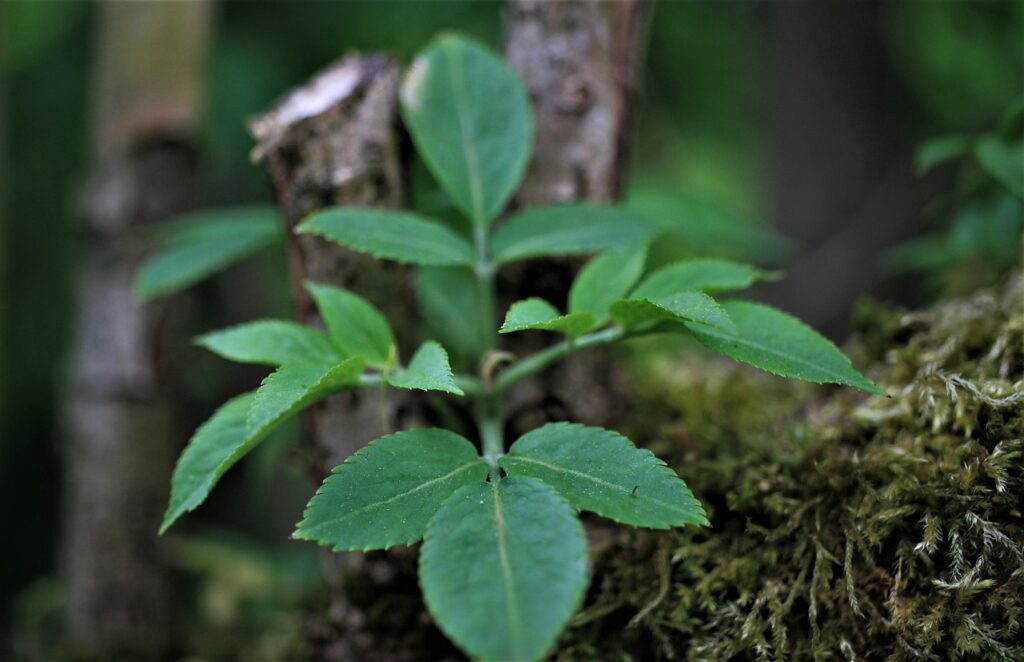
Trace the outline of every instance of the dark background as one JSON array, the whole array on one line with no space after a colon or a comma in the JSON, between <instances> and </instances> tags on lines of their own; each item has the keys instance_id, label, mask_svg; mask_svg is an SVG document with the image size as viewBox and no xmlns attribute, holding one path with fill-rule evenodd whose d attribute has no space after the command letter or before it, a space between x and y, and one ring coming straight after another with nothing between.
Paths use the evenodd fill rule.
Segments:
<instances>
[{"instance_id":1,"label":"dark background","mask_svg":"<svg viewBox=\"0 0 1024 662\"><path fill-rule=\"evenodd\" d=\"M852 301L867 293L898 302L916 303L936 292L927 279L895 275L881 259L886 249L936 228L927 204L952 176L943 170L921 179L912 168L914 150L921 141L936 134L989 130L1024 87L1024 4L1013 2L928 2L660 3L655 9L638 117L628 198L631 204L678 213L693 226L692 241L674 251L741 255L787 268L788 280L765 288L760 294L840 340L846 334ZM5 517L0 555L0 605L3 629L32 627L60 602L55 574L61 458L58 408L69 341L73 284L81 243L79 197L88 167L90 103L97 7L89 2L0 2L0 496ZM439 29L459 29L500 48L502 6L491 2L292 2L224 2L217 11L204 125L204 201L209 204L271 200L265 174L247 161L250 144L243 121L349 49L394 51L405 61ZM271 444L250 461L194 528L220 540L227 529L246 536L237 546L258 554L285 546L286 533L307 495L285 497L276 463L280 445ZM231 317L288 316L288 296L280 256L271 253L234 280L260 285L237 289ZM194 424L201 421L227 389L253 375L227 373L218 381L197 376L227 369L204 358L196 369ZM208 329L224 321L222 289L200 288L199 327ZM193 549L182 557L207 574L215 565ZM308 567L308 550L293 551L298 567Z\"/></svg>"}]
</instances>

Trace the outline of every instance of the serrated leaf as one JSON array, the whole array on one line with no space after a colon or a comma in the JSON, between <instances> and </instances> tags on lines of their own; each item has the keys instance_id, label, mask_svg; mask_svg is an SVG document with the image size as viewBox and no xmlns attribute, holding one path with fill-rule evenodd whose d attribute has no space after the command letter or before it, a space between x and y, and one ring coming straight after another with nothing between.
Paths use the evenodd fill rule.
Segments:
<instances>
[{"instance_id":1,"label":"serrated leaf","mask_svg":"<svg viewBox=\"0 0 1024 662\"><path fill-rule=\"evenodd\" d=\"M433 341L425 341L414 355L407 368L396 373L387 375L386 379L387 383L394 387L430 391L443 391L459 395L465 395L455 382L453 374L450 366L447 353L441 345Z\"/></svg>"},{"instance_id":2,"label":"serrated leaf","mask_svg":"<svg viewBox=\"0 0 1024 662\"><path fill-rule=\"evenodd\" d=\"M563 315L547 301L537 297L532 297L527 299L515 302L508 310L503 324L498 332L507 333L528 330L545 330L563 333L571 337L578 337L593 328L595 324L595 317L589 312L580 312Z\"/></svg>"},{"instance_id":3,"label":"serrated leaf","mask_svg":"<svg viewBox=\"0 0 1024 662\"><path fill-rule=\"evenodd\" d=\"M577 509L590 511L628 525L662 529L686 525L709 525L704 509L685 484L672 469L648 450L637 448L629 439L610 430L567 423L551 423L521 436L498 462L508 474L528 476L541 480L556 490Z\"/></svg>"},{"instance_id":4,"label":"serrated leaf","mask_svg":"<svg viewBox=\"0 0 1024 662\"><path fill-rule=\"evenodd\" d=\"M294 538L316 541L337 551L381 549L400 544L411 544L422 538L429 520L458 488L486 480L488 468L470 442L457 434L441 429L416 429L393 434L375 440L334 469L309 503L295 533Z\"/></svg>"},{"instance_id":5,"label":"serrated leaf","mask_svg":"<svg viewBox=\"0 0 1024 662\"><path fill-rule=\"evenodd\" d=\"M975 150L977 158L982 167L997 181L1012 193L1020 198L1024 198L1024 140L1013 143L1006 142L995 137L989 136L978 140Z\"/></svg>"},{"instance_id":6,"label":"serrated leaf","mask_svg":"<svg viewBox=\"0 0 1024 662\"><path fill-rule=\"evenodd\" d=\"M509 476L496 483L477 483L462 488L449 498L429 523L420 557L420 580L426 603L441 629L471 656L487 660L537 660L547 653L581 601L586 584L586 547L582 528L568 503L545 483L525 476Z\"/></svg>"},{"instance_id":7,"label":"serrated leaf","mask_svg":"<svg viewBox=\"0 0 1024 662\"><path fill-rule=\"evenodd\" d=\"M464 267L423 267L417 270L416 282L419 306L429 335L440 341L451 353L453 361L464 368L475 367L475 363L486 348L483 346L486 335L482 333L483 323L480 318L479 289L474 273Z\"/></svg>"},{"instance_id":8,"label":"serrated leaf","mask_svg":"<svg viewBox=\"0 0 1024 662\"><path fill-rule=\"evenodd\" d=\"M477 224L484 224L492 219L503 209L522 177L529 159L533 130L529 103L523 85L502 59L476 42L457 35L447 34L437 38L416 57L402 84L400 96L402 115L420 155L457 207Z\"/></svg>"},{"instance_id":9,"label":"serrated leaf","mask_svg":"<svg viewBox=\"0 0 1024 662\"><path fill-rule=\"evenodd\" d=\"M291 415L327 395L357 382L362 370L363 360L357 356L334 365L297 363L283 366L266 378L257 390L234 398L220 408L195 433L179 459L172 480L172 495L160 529L162 534L184 513L193 510L204 501L221 476Z\"/></svg>"},{"instance_id":10,"label":"serrated leaf","mask_svg":"<svg viewBox=\"0 0 1024 662\"><path fill-rule=\"evenodd\" d=\"M314 213L297 226L296 232L319 235L358 251L400 262L423 265L472 265L474 261L473 247L466 240L439 223L409 213L375 209L346 208L328 209Z\"/></svg>"},{"instance_id":11,"label":"serrated leaf","mask_svg":"<svg viewBox=\"0 0 1024 662\"><path fill-rule=\"evenodd\" d=\"M358 383L364 364L364 358L355 355L335 365L328 363L296 363L283 365L264 379L257 391L251 405L247 422L249 434L261 434L312 403L344 388Z\"/></svg>"},{"instance_id":12,"label":"serrated leaf","mask_svg":"<svg viewBox=\"0 0 1024 662\"><path fill-rule=\"evenodd\" d=\"M196 339L196 343L222 357L236 362L263 364L275 366L292 362L340 362L343 358L338 349L323 332L291 321L279 320L261 320L235 326L205 334Z\"/></svg>"},{"instance_id":13,"label":"serrated leaf","mask_svg":"<svg viewBox=\"0 0 1024 662\"><path fill-rule=\"evenodd\" d=\"M796 318L766 305L747 301L730 301L722 304L738 330L733 335L709 326L691 322L684 323L688 330L706 346L726 356L778 375L819 383L832 383L852 386L877 395L886 395L884 391L854 369L849 360L833 343Z\"/></svg>"},{"instance_id":14,"label":"serrated leaf","mask_svg":"<svg viewBox=\"0 0 1024 662\"><path fill-rule=\"evenodd\" d=\"M591 253L649 238L658 228L658 224L644 215L618 207L604 207L582 204L566 204L532 208L511 217L502 224L493 235L491 249L495 260L500 263L542 256L579 255Z\"/></svg>"},{"instance_id":15,"label":"serrated leaf","mask_svg":"<svg viewBox=\"0 0 1024 662\"><path fill-rule=\"evenodd\" d=\"M249 392L231 399L223 405L204 423L196 431L178 460L173 474L170 500L160 528L161 535L182 515L193 510L203 502L223 474L266 436L247 434L247 416L256 392Z\"/></svg>"},{"instance_id":16,"label":"serrated leaf","mask_svg":"<svg viewBox=\"0 0 1024 662\"><path fill-rule=\"evenodd\" d=\"M216 209L190 214L163 225L158 233L161 248L141 265L135 283L136 296L144 301L167 295L184 289L246 257L281 240L283 232L277 219L277 210L268 206Z\"/></svg>"},{"instance_id":17,"label":"serrated leaf","mask_svg":"<svg viewBox=\"0 0 1024 662\"><path fill-rule=\"evenodd\" d=\"M719 292L739 290L747 288L757 281L775 278L775 274L761 270L746 264L716 259L696 259L682 261L671 264L656 271L646 278L631 295L630 298L656 300L681 291L694 290L708 292Z\"/></svg>"},{"instance_id":18,"label":"serrated leaf","mask_svg":"<svg viewBox=\"0 0 1024 662\"><path fill-rule=\"evenodd\" d=\"M569 293L568 313L587 312L595 316L595 324L600 324L607 320L610 306L616 301L624 297L640 277L643 271L647 252L647 241L643 241L610 250L588 261L574 281Z\"/></svg>"},{"instance_id":19,"label":"serrated leaf","mask_svg":"<svg viewBox=\"0 0 1024 662\"><path fill-rule=\"evenodd\" d=\"M735 327L726 311L716 300L703 292L685 291L667 295L655 300L646 298L622 300L615 302L610 309L611 317L624 326L630 326L662 320L687 321L697 321L717 328L727 333L735 333Z\"/></svg>"},{"instance_id":20,"label":"serrated leaf","mask_svg":"<svg viewBox=\"0 0 1024 662\"><path fill-rule=\"evenodd\" d=\"M338 287L308 282L307 287L314 299L328 329L331 338L346 356L362 356L367 364L376 367L386 366L393 357L395 341L391 327L380 311L364 298Z\"/></svg>"},{"instance_id":21,"label":"serrated leaf","mask_svg":"<svg viewBox=\"0 0 1024 662\"><path fill-rule=\"evenodd\" d=\"M974 141L970 136L955 134L936 137L923 142L915 152L914 161L915 168L919 174L925 173L946 162L963 157L971 151Z\"/></svg>"}]
</instances>

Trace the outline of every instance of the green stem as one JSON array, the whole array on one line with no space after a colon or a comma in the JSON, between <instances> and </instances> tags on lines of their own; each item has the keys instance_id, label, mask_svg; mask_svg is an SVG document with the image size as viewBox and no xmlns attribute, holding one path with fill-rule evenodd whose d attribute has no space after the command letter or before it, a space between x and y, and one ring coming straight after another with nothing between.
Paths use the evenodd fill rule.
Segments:
<instances>
[{"instance_id":1,"label":"green stem","mask_svg":"<svg viewBox=\"0 0 1024 662\"><path fill-rule=\"evenodd\" d=\"M518 381L544 368L554 362L564 357L591 347L608 344L627 336L625 329L617 326L582 336L574 340L566 340L530 355L512 364L500 373L494 382L493 391L499 394Z\"/></svg>"},{"instance_id":2,"label":"green stem","mask_svg":"<svg viewBox=\"0 0 1024 662\"><path fill-rule=\"evenodd\" d=\"M491 394L482 397L477 401L476 414L477 424L480 432L483 458L489 465L489 476L492 481L500 480L500 472L498 461L504 454L504 425L501 407L501 398L497 395Z\"/></svg>"},{"instance_id":3,"label":"green stem","mask_svg":"<svg viewBox=\"0 0 1024 662\"><path fill-rule=\"evenodd\" d=\"M480 329L480 336L483 341L484 354L496 345L497 339L495 301L495 268L489 257L488 244L488 232L486 224L477 223L474 229L474 243L476 255L474 270L477 281Z\"/></svg>"}]
</instances>

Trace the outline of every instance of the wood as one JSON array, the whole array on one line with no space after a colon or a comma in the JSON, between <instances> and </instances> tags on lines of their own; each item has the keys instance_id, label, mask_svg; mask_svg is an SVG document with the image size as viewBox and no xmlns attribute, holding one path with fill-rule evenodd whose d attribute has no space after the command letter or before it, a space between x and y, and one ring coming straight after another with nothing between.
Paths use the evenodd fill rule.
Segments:
<instances>
[{"instance_id":1,"label":"wood","mask_svg":"<svg viewBox=\"0 0 1024 662\"><path fill-rule=\"evenodd\" d=\"M397 61L385 54L348 55L290 93L265 114L250 121L250 131L256 141L253 159L265 163L271 177L288 236L289 267L298 320L321 327L322 323L302 283L308 280L340 286L367 298L382 311L393 326L402 359L409 360L419 327L409 268L373 258L312 235L296 235L290 230L310 213L329 206L400 208L405 201L399 145L397 98L400 70ZM391 431L383 425L381 391L374 389L339 393L310 409L308 432L300 443L299 464L317 485L339 464L370 441ZM358 660L381 654L381 644L365 631L366 615L348 600L346 577L369 575L376 578L373 567L393 568L390 555L374 561L361 554L339 554L323 551L323 567L331 588L331 609L309 625L308 642L320 660ZM395 430L421 425L415 394L389 388L384 415Z\"/></svg>"},{"instance_id":2,"label":"wood","mask_svg":"<svg viewBox=\"0 0 1024 662\"><path fill-rule=\"evenodd\" d=\"M521 207L558 201L614 202L619 197L629 155L632 111L650 6L642 0L546 2L542 0L514 0L508 3L507 17L506 56L511 66L524 79L533 107L536 126L533 156L514 203Z\"/></svg>"},{"instance_id":3,"label":"wood","mask_svg":"<svg viewBox=\"0 0 1024 662\"><path fill-rule=\"evenodd\" d=\"M63 414L65 432L64 517L61 562L66 581L65 642L72 655L102 659L158 659L167 655L173 644L171 633L172 599L169 577L161 559L157 530L166 503L174 459L182 441L177 431L172 386L175 361L169 351L168 303L141 306L134 298L133 282L139 259L137 230L191 207L197 180L196 130L211 21L210 5L203 2L187 3L110 3L100 6L99 47L95 76L94 159L84 198L86 249L78 280L76 333Z\"/></svg>"},{"instance_id":4,"label":"wood","mask_svg":"<svg viewBox=\"0 0 1024 662\"><path fill-rule=\"evenodd\" d=\"M511 0L507 6L506 57L527 86L534 113L536 130L532 159L513 204L520 207L570 201L613 203L619 199L628 167L633 115L651 8L644 0L546 2L542 0ZM548 420L573 420L595 425L611 425L623 415L624 386L605 350L572 357L532 379L523 381L510 391L508 406L514 436ZM539 295L561 306L580 262L571 260L547 260L508 270L501 283L504 290L513 293L512 300ZM536 348L519 341L513 350L520 354Z\"/></svg>"},{"instance_id":5,"label":"wood","mask_svg":"<svg viewBox=\"0 0 1024 662\"><path fill-rule=\"evenodd\" d=\"M392 322L404 359L409 356L417 328L411 281L408 268L355 252L317 236L293 234L290 229L312 212L333 205L398 208L405 202L397 127L397 92L400 65L388 55L348 55L281 99L270 111L250 121L250 131L257 143L252 158L267 165L287 231L289 264L297 318L306 323L322 325L303 283L307 280L341 286L369 299ZM335 466L371 440L386 433L382 423L380 394L376 391L355 391L336 395L311 410L311 443L303 445L303 467L318 483ZM398 429L412 423L405 417L404 394L389 392L387 417Z\"/></svg>"}]
</instances>

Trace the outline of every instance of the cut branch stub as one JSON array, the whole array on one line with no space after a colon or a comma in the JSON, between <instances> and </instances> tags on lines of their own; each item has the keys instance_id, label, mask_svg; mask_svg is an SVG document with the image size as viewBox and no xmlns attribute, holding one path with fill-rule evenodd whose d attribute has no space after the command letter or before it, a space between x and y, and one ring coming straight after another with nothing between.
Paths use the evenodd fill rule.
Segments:
<instances>
[{"instance_id":1,"label":"cut branch stub","mask_svg":"<svg viewBox=\"0 0 1024 662\"><path fill-rule=\"evenodd\" d=\"M325 69L306 84L290 92L266 113L249 121L249 129L257 143L252 154L253 160L267 164L288 234L289 267L297 319L306 323L321 324L304 285L306 280L339 286L365 296L380 308L398 332L398 343L405 357L412 352L416 329L410 274L405 267L360 254L315 235L297 235L289 231L308 214L328 206L400 208L404 197L397 125L397 93L400 71L397 61L385 54L351 54ZM368 441L383 434L377 393L341 393L312 411L315 458L308 470L319 479ZM389 395L390 413L400 410L401 393Z\"/></svg>"}]
</instances>

